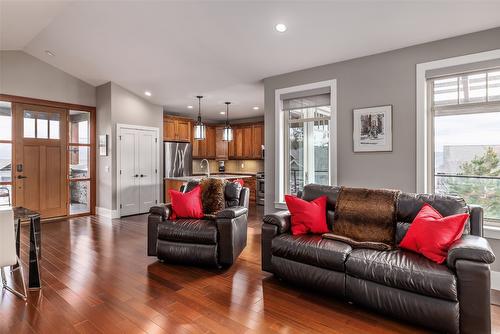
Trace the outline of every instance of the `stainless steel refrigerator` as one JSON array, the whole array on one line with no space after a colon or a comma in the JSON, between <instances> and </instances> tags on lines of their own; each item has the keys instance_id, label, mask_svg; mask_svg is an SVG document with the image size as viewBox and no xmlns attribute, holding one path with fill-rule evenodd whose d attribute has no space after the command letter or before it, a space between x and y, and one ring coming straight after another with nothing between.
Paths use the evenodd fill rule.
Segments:
<instances>
[{"instance_id":1,"label":"stainless steel refrigerator","mask_svg":"<svg viewBox=\"0 0 500 334\"><path fill-rule=\"evenodd\" d=\"M164 142L164 177L192 176L192 146L190 143Z\"/></svg>"}]
</instances>

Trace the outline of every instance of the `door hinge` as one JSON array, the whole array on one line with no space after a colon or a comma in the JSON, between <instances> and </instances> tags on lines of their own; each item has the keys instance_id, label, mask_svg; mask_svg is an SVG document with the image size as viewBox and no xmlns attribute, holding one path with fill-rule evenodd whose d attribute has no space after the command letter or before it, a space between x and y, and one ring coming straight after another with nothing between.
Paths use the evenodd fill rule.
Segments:
<instances>
[{"instance_id":1,"label":"door hinge","mask_svg":"<svg viewBox=\"0 0 500 334\"><path fill-rule=\"evenodd\" d=\"M122 136L120 134L119 139L122 140Z\"/></svg>"},{"instance_id":2,"label":"door hinge","mask_svg":"<svg viewBox=\"0 0 500 334\"><path fill-rule=\"evenodd\" d=\"M155 204L158 204L158 202L159 201L155 200Z\"/></svg>"},{"instance_id":3,"label":"door hinge","mask_svg":"<svg viewBox=\"0 0 500 334\"><path fill-rule=\"evenodd\" d=\"M155 138L155 143L159 142L158 141L158 138Z\"/></svg>"},{"instance_id":4,"label":"door hinge","mask_svg":"<svg viewBox=\"0 0 500 334\"><path fill-rule=\"evenodd\" d=\"M122 170L120 168L120 176L122 174Z\"/></svg>"},{"instance_id":5,"label":"door hinge","mask_svg":"<svg viewBox=\"0 0 500 334\"><path fill-rule=\"evenodd\" d=\"M124 205L120 204L120 208L123 208L123 206Z\"/></svg>"},{"instance_id":6,"label":"door hinge","mask_svg":"<svg viewBox=\"0 0 500 334\"><path fill-rule=\"evenodd\" d=\"M157 174L157 169L155 169L155 174Z\"/></svg>"}]
</instances>

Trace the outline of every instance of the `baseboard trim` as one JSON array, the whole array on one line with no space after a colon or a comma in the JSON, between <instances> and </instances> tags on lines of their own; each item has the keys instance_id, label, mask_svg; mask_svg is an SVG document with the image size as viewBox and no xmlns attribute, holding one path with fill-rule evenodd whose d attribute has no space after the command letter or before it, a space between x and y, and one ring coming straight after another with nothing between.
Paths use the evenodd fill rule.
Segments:
<instances>
[{"instance_id":1,"label":"baseboard trim","mask_svg":"<svg viewBox=\"0 0 500 334\"><path fill-rule=\"evenodd\" d=\"M109 218L111 219L120 218L119 211L117 210L112 210L105 208L100 207L96 207L96 215L103 217Z\"/></svg>"}]
</instances>

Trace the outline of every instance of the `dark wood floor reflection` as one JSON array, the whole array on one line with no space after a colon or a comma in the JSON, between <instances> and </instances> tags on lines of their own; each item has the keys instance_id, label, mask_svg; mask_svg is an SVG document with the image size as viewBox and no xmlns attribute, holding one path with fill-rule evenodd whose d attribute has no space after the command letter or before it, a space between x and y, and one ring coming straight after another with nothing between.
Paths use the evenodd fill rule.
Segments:
<instances>
[{"instance_id":1,"label":"dark wood floor reflection","mask_svg":"<svg viewBox=\"0 0 500 334\"><path fill-rule=\"evenodd\" d=\"M86 217L44 224L42 239L42 270L43 288L41 292L31 292L27 303L5 291L0 297L0 333L256 333L406 333L422 331L343 302L321 296L321 292L316 293L300 289L279 281L260 270L260 230L262 207L251 209L248 246L233 267L226 271L211 270L163 264L145 255L146 243L146 215L114 220L97 217ZM500 330L499 307L493 306L493 327ZM28 228L23 228L22 239L25 250L28 240ZM22 257L25 264L28 254L22 253Z\"/></svg>"}]
</instances>

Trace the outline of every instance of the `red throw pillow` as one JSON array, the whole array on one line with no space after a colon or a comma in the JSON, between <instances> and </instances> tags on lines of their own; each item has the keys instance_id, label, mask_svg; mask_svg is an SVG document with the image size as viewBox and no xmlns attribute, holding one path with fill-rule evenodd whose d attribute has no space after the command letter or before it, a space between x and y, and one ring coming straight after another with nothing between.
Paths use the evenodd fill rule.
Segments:
<instances>
[{"instance_id":1,"label":"red throw pillow","mask_svg":"<svg viewBox=\"0 0 500 334\"><path fill-rule=\"evenodd\" d=\"M201 196L201 188L198 184L194 189L186 193L184 193L171 189L170 188L169 193L171 200L172 212L169 219L184 218L193 218L198 219L204 217Z\"/></svg>"},{"instance_id":2,"label":"red throw pillow","mask_svg":"<svg viewBox=\"0 0 500 334\"><path fill-rule=\"evenodd\" d=\"M469 216L467 213L453 215L444 217L436 210L428 204L424 204L412 223L409 228L399 247L416 252L439 264L443 263L446 259L448 250L453 243L461 237L467 220Z\"/></svg>"},{"instance_id":3,"label":"red throw pillow","mask_svg":"<svg viewBox=\"0 0 500 334\"><path fill-rule=\"evenodd\" d=\"M289 195L285 195L285 200L291 215L291 230L293 235L297 235L309 233L325 233L329 232L326 221L326 208L327 198L326 196L322 196L310 202L301 199L295 196Z\"/></svg>"},{"instance_id":4,"label":"red throw pillow","mask_svg":"<svg viewBox=\"0 0 500 334\"><path fill-rule=\"evenodd\" d=\"M244 180L242 179L236 179L232 182L240 184L243 188L244 185Z\"/></svg>"}]
</instances>

